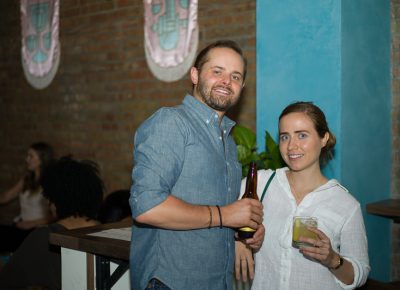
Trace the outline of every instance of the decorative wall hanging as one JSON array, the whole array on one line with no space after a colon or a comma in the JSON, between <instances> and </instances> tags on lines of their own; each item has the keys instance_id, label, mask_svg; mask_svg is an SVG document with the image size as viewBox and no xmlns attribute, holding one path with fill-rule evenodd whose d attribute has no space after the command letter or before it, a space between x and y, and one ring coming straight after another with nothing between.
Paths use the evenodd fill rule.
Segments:
<instances>
[{"instance_id":1,"label":"decorative wall hanging","mask_svg":"<svg viewBox=\"0 0 400 290\"><path fill-rule=\"evenodd\" d=\"M170 82L178 80L184 76L192 65L197 51L199 30L198 29L197 14L198 0L144 0L145 16L144 34L145 42L145 50L148 66L155 77L163 81Z\"/></svg>"},{"instance_id":2,"label":"decorative wall hanging","mask_svg":"<svg viewBox=\"0 0 400 290\"><path fill-rule=\"evenodd\" d=\"M57 71L60 59L59 30L59 0L21 0L22 49L22 65L27 80L35 89L42 89L48 86L53 79Z\"/></svg>"}]
</instances>

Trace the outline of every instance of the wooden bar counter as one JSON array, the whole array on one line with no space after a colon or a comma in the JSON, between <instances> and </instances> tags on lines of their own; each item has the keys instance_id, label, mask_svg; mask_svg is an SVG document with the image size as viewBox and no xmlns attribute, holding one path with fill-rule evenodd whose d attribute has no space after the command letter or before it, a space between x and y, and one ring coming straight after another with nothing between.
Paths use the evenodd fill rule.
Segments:
<instances>
[{"instance_id":1,"label":"wooden bar counter","mask_svg":"<svg viewBox=\"0 0 400 290\"><path fill-rule=\"evenodd\" d=\"M394 222L399 223L400 221L400 199L386 199L388 200L377 201L379 202L370 203L366 205L366 209L367 213L368 213L385 217L389 218L394 220Z\"/></svg>"},{"instance_id":2,"label":"wooden bar counter","mask_svg":"<svg viewBox=\"0 0 400 290\"><path fill-rule=\"evenodd\" d=\"M94 233L98 234L104 231L131 228L132 220L122 222L113 223L91 227L54 233L50 233L50 243L61 247L62 265L62 284L63 288L86 289L129 289L129 261L130 241L121 239L117 236L109 237L91 235ZM111 274L110 275L111 268L115 268Z\"/></svg>"},{"instance_id":3,"label":"wooden bar counter","mask_svg":"<svg viewBox=\"0 0 400 290\"><path fill-rule=\"evenodd\" d=\"M124 240L100 237L89 235L89 234L106 230L131 227L132 222L130 221L113 223L91 227L73 230L63 233L50 233L50 243L63 247L99 255L104 255L109 257L129 261L129 250L130 242Z\"/></svg>"}]
</instances>

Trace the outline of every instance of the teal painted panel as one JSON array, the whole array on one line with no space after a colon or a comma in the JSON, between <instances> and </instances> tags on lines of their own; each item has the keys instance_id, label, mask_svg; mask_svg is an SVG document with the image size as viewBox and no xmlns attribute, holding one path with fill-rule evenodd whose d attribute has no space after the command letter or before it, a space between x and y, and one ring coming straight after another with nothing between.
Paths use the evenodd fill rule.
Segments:
<instances>
[{"instance_id":1,"label":"teal painted panel","mask_svg":"<svg viewBox=\"0 0 400 290\"><path fill-rule=\"evenodd\" d=\"M365 204L390 197L391 144L390 111L391 105L390 82L390 0L361 0L343 1L333 0L266 0L257 2L257 134L259 147L264 148L264 131L268 130L273 136L277 138L277 122L280 112L287 104L298 100L313 101L324 110L331 129L337 138L335 158L324 171L327 176L336 178L341 181L360 202L363 209L369 242L370 258L372 267L371 278L386 281L390 279L390 222L386 219L365 214Z\"/></svg>"},{"instance_id":2,"label":"teal painted panel","mask_svg":"<svg viewBox=\"0 0 400 290\"><path fill-rule=\"evenodd\" d=\"M370 263L372 268L370 276L375 279L385 281L390 281L391 263L391 241L390 220L367 214L365 208L367 203L389 198L391 190L391 86L390 59L390 0L357 0L355 1L343 1L342 14L342 104L342 164L343 180L349 190L361 203L365 220L369 244Z\"/></svg>"},{"instance_id":3,"label":"teal painted panel","mask_svg":"<svg viewBox=\"0 0 400 290\"><path fill-rule=\"evenodd\" d=\"M267 130L277 139L277 131L278 117L283 108L293 101L312 101L323 109L327 116L328 122L332 130L340 141L340 113L340 1L293 0L289 1L267 0L257 2L257 131L259 148L264 148L263 131ZM336 147L335 158L324 170L328 177L334 177L340 180L340 146Z\"/></svg>"}]
</instances>

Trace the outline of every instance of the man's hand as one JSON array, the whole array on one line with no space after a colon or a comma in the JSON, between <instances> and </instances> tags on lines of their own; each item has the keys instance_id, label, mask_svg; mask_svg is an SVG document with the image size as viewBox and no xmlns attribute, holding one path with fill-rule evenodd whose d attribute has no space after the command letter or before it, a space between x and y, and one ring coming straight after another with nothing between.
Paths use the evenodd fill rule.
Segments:
<instances>
[{"instance_id":1,"label":"man's hand","mask_svg":"<svg viewBox=\"0 0 400 290\"><path fill-rule=\"evenodd\" d=\"M234 203L221 207L221 211L223 220L223 225L227 227L236 228L247 226L257 230L262 223L263 219L263 206L261 202L254 199L246 198L234 202Z\"/></svg>"}]
</instances>

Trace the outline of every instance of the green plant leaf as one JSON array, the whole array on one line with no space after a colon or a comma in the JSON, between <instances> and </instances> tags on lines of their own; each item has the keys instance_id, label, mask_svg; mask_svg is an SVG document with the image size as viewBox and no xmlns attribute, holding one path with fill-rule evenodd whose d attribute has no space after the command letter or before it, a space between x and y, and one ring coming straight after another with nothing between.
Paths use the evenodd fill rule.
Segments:
<instances>
[{"instance_id":1,"label":"green plant leaf","mask_svg":"<svg viewBox=\"0 0 400 290\"><path fill-rule=\"evenodd\" d=\"M275 142L273 138L271 136L268 131L265 131L265 146L266 152L272 153L274 149L278 146Z\"/></svg>"},{"instance_id":2,"label":"green plant leaf","mask_svg":"<svg viewBox=\"0 0 400 290\"><path fill-rule=\"evenodd\" d=\"M238 125L236 125L233 130L233 136L235 141L237 145L241 145L249 149L250 150L255 150L256 146L256 134L249 129L245 127Z\"/></svg>"},{"instance_id":3,"label":"green plant leaf","mask_svg":"<svg viewBox=\"0 0 400 290\"><path fill-rule=\"evenodd\" d=\"M280 154L279 146L278 145L272 149L271 154L271 169L275 169L280 168L285 166L285 164Z\"/></svg>"},{"instance_id":4,"label":"green plant leaf","mask_svg":"<svg viewBox=\"0 0 400 290\"><path fill-rule=\"evenodd\" d=\"M237 124L233 130L233 137L237 145L238 159L242 166L242 177L247 177L248 167L251 161L256 161L258 169L275 169L283 167L284 163L280 155L279 147L276 143L271 136L268 131L265 131L265 151L261 152L257 152L256 141L256 134L248 128L238 125Z\"/></svg>"}]
</instances>

